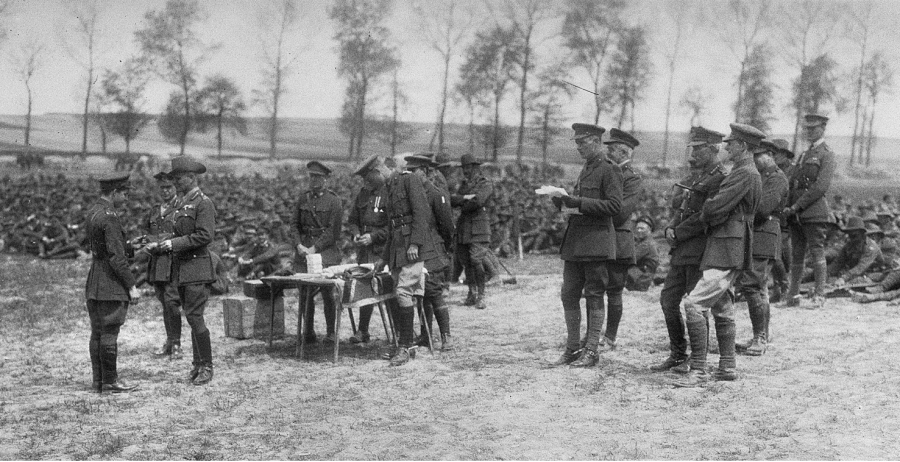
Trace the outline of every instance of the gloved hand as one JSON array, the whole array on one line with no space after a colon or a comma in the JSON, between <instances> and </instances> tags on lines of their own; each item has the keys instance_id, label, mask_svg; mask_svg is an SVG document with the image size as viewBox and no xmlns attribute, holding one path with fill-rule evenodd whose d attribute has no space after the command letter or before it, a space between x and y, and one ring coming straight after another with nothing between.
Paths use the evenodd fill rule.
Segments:
<instances>
[{"instance_id":1,"label":"gloved hand","mask_svg":"<svg viewBox=\"0 0 900 462\"><path fill-rule=\"evenodd\" d=\"M581 197L576 197L570 196L561 196L562 202L566 207L577 208L581 205Z\"/></svg>"}]
</instances>

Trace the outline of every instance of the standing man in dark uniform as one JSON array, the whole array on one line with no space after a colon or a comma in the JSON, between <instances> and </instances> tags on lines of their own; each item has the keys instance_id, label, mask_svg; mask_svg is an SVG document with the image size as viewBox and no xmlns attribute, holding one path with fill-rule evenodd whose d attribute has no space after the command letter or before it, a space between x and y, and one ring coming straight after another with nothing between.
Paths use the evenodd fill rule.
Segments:
<instances>
[{"instance_id":1,"label":"standing man in dark uniform","mask_svg":"<svg viewBox=\"0 0 900 462\"><path fill-rule=\"evenodd\" d=\"M678 184L672 200L673 219L664 234L670 246L670 266L659 298L667 329L670 345L670 354L663 362L650 367L651 371L660 372L672 369L676 372L686 373L690 370L687 358L687 342L685 336L685 324L680 308L681 299L694 288L701 276L700 265L707 242L706 226L700 221L700 214L706 200L715 195L725 175L725 169L718 160L719 146L725 134L699 127L691 127L691 140L688 144L692 150L688 163L693 173Z\"/></svg>"},{"instance_id":2,"label":"standing man in dark uniform","mask_svg":"<svg viewBox=\"0 0 900 462\"><path fill-rule=\"evenodd\" d=\"M432 159L426 155L414 155L405 157L408 170L422 177L432 215L429 223L436 249L436 257L425 261L426 270L423 303L426 318L424 323L420 323L419 346L429 346L428 337L433 318L437 318L442 345L440 350L445 351L452 349L452 340L450 334L450 322L449 311L444 302L444 282L445 270L450 265L449 244L454 236L453 216L449 194L446 189L433 180L429 173L436 165ZM441 175L434 178L443 178Z\"/></svg>"},{"instance_id":3,"label":"standing man in dark uniform","mask_svg":"<svg viewBox=\"0 0 900 462\"><path fill-rule=\"evenodd\" d=\"M386 184L386 202L385 207L388 218L388 237L382 257L375 265L376 271L380 271L386 266L390 267L395 286L394 290L398 306L394 318L398 336L399 349L390 358L391 366L399 366L407 363L411 359L410 349L413 345L415 308L416 304L414 297L424 295L424 280L423 276L424 262L437 257L439 252L433 241L434 235L429 226L432 215L429 205L423 178L408 171L393 171ZM388 173L388 169L381 167L383 173Z\"/></svg>"},{"instance_id":4,"label":"standing man in dark uniform","mask_svg":"<svg viewBox=\"0 0 900 462\"><path fill-rule=\"evenodd\" d=\"M637 207L643 190L641 177L632 168L633 151L640 143L633 135L613 127L609 134L611 138L604 143L608 148L607 159L620 168L623 178L622 204L619 212L613 219L616 235L616 259L608 263L609 283L606 290L607 302L607 327L598 347L614 350L616 346L617 331L623 312L622 293L626 284L628 268L635 264L635 242L632 230L633 225L631 217Z\"/></svg>"},{"instance_id":5,"label":"standing man in dark uniform","mask_svg":"<svg viewBox=\"0 0 900 462\"><path fill-rule=\"evenodd\" d=\"M561 258L564 262L564 270L561 297L567 331L566 348L554 365L558 366L570 364L575 367L591 367L599 361L597 352L604 314L604 294L609 281L606 264L616 259L616 237L613 219L621 210L622 200L622 172L604 157L601 138L606 129L595 125L576 123L571 126L575 132L574 138L579 155L585 162L572 194L553 198L553 203L569 214L568 223L560 249ZM580 301L583 295L585 299L587 314L587 339L581 349L581 316Z\"/></svg>"},{"instance_id":6,"label":"standing man in dark uniform","mask_svg":"<svg viewBox=\"0 0 900 462\"><path fill-rule=\"evenodd\" d=\"M387 237L387 217L385 213L385 177L379 169L381 161L377 155L373 154L359 164L354 173L364 179L365 183L355 197L348 220L348 226L353 236L357 251L357 264L375 263L383 252ZM358 330L350 339L350 343L366 343L371 339L368 330L373 310L375 305L367 305L359 308L359 319Z\"/></svg>"},{"instance_id":7,"label":"standing man in dark uniform","mask_svg":"<svg viewBox=\"0 0 900 462\"><path fill-rule=\"evenodd\" d=\"M157 356L170 356L170 359L181 359L182 355L181 342L181 300L178 293L178 283L172 280L172 257L170 253L164 253L148 250L150 257L148 263L147 282L153 286L157 298L162 306L163 320L166 333L166 340L162 347L152 353ZM170 238L174 235L174 216L178 206L178 200L174 183L169 173L160 172L153 176L156 180L160 195L161 203L150 210L146 223L147 236L152 244Z\"/></svg>"},{"instance_id":8,"label":"standing man in dark uniform","mask_svg":"<svg viewBox=\"0 0 900 462\"><path fill-rule=\"evenodd\" d=\"M766 352L769 334L770 306L768 288L769 275L774 262L780 258L781 248L780 222L777 216L783 208L788 193L788 181L786 176L777 166L771 154L780 148L774 143L764 140L759 148L754 149L754 159L757 170L761 176L762 186L760 198L753 223L752 266L739 277L739 284L747 302L754 337L746 342L736 345L736 349L752 356L760 356Z\"/></svg>"},{"instance_id":9,"label":"standing man in dark uniform","mask_svg":"<svg viewBox=\"0 0 900 462\"><path fill-rule=\"evenodd\" d=\"M478 309L486 309L484 299L486 282L488 278L486 269L491 235L491 217L488 210L489 202L494 194L492 182L482 175L479 162L470 154L466 154L461 157L464 179L456 193L451 196L451 205L461 210L456 229L456 257L463 265L469 290L466 305L473 305Z\"/></svg>"},{"instance_id":10,"label":"standing man in dark uniform","mask_svg":"<svg viewBox=\"0 0 900 462\"><path fill-rule=\"evenodd\" d=\"M691 387L702 386L708 379L706 368L709 330L708 319L711 310L714 319L719 348L719 366L714 376L716 380L732 381L737 379L735 349L735 329L733 299L733 284L744 271L751 268L752 254L752 234L753 222L761 191L761 179L752 159L752 150L758 148L765 134L753 127L745 124L731 123L731 135L724 140L729 157L734 164L732 170L721 183L718 191L704 203L698 220L710 230L700 267L702 274L699 281L683 300L687 327L691 348L690 369L688 376L672 384L677 387Z\"/></svg>"},{"instance_id":11,"label":"standing man in dark uniform","mask_svg":"<svg viewBox=\"0 0 900 462\"><path fill-rule=\"evenodd\" d=\"M90 247L93 258L86 284L86 302L91 328L89 347L93 375L92 390L97 393L106 391L115 393L132 391L138 386L125 384L117 375L117 339L120 329L126 318L129 302L138 296L135 286L135 280L128 266L125 234L115 209L123 206L127 200L126 194L129 189L129 173L118 173L100 179L100 198L88 213L87 230Z\"/></svg>"},{"instance_id":12,"label":"standing man in dark uniform","mask_svg":"<svg viewBox=\"0 0 900 462\"><path fill-rule=\"evenodd\" d=\"M791 237L789 229L788 221L779 210L776 214L780 222L781 248L779 257L775 260L772 268L773 288L773 292L770 296L770 303L780 302L787 293L789 289L789 278L790 274L792 249L791 244ZM787 140L781 139L775 139L771 141L778 149L772 152L772 156L779 169L786 175L790 172L794 155L794 153L788 148L789 144Z\"/></svg>"},{"instance_id":13,"label":"standing man in dark uniform","mask_svg":"<svg viewBox=\"0 0 900 462\"><path fill-rule=\"evenodd\" d=\"M296 272L307 273L306 256L312 254L320 254L323 268L341 263L341 253L336 244L340 241L343 210L341 200L336 193L325 187L332 170L318 161L310 161L307 165L310 189L301 194L292 219L292 229L295 233L296 255L294 265ZM331 290L321 291L326 322L326 341L333 341L335 333L335 303ZM305 341L311 343L316 341L316 335L313 329L315 308L314 299L315 293L311 293L306 303Z\"/></svg>"},{"instance_id":14,"label":"standing man in dark uniform","mask_svg":"<svg viewBox=\"0 0 900 462\"><path fill-rule=\"evenodd\" d=\"M799 306L800 302L799 290L805 264L805 257L808 248L813 260L815 287L813 294L813 308L822 308L825 302L824 292L827 279L827 266L824 246L827 227L836 221L829 207L826 196L831 184L835 169L835 155L824 141L824 134L828 118L817 114L806 114L804 126L807 140L811 145L800 157L788 175L790 188L788 202L782 214L788 220L792 244L791 282L787 306Z\"/></svg>"},{"instance_id":15,"label":"standing man in dark uniform","mask_svg":"<svg viewBox=\"0 0 900 462\"><path fill-rule=\"evenodd\" d=\"M186 156L172 158L172 168L170 172L174 180L177 191L181 194L180 203L174 215L174 237L160 242L159 250L173 253L173 267L172 280L177 283L180 301L187 321L191 328L193 355L193 366L187 378L195 385L205 385L213 379L213 363L210 333L205 323L204 314L209 295L208 284L216 280L215 270L212 257L208 248L215 234L216 212L212 201L200 190L197 176L206 172L206 166Z\"/></svg>"}]
</instances>

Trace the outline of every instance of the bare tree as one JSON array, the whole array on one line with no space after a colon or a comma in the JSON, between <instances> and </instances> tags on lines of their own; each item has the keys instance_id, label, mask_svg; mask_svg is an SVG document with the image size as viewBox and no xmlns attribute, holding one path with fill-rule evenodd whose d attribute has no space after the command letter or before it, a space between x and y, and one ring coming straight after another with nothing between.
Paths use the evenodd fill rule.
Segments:
<instances>
[{"instance_id":1,"label":"bare tree","mask_svg":"<svg viewBox=\"0 0 900 462\"><path fill-rule=\"evenodd\" d=\"M233 80L221 74L217 74L206 79L205 85L197 93L197 109L196 119L197 131L206 132L212 127L216 128L217 154L221 158L223 141L223 130L229 129L242 135L247 135L247 123L242 113L247 109L241 92Z\"/></svg>"},{"instance_id":2,"label":"bare tree","mask_svg":"<svg viewBox=\"0 0 900 462\"><path fill-rule=\"evenodd\" d=\"M82 140L81 153L82 157L86 156L90 107L95 82L96 62L99 53L100 31L99 24L102 13L105 9L105 0L80 0L76 2L68 3L70 12L75 24L75 34L68 33L68 28L60 28L65 33L58 36L63 48L85 73L85 87L82 120Z\"/></svg>"},{"instance_id":3,"label":"bare tree","mask_svg":"<svg viewBox=\"0 0 900 462\"><path fill-rule=\"evenodd\" d=\"M813 59L824 54L829 43L834 36L838 23L841 19L841 11L842 7L832 2L826 2L811 0L789 1L781 3L776 16L782 43L781 49L787 61L796 68L801 77L797 77L803 82L802 75L811 63ZM796 152L799 134L800 123L804 114L802 105L794 104L795 123L792 147Z\"/></svg>"},{"instance_id":4,"label":"bare tree","mask_svg":"<svg viewBox=\"0 0 900 462\"><path fill-rule=\"evenodd\" d=\"M642 95L649 83L652 71L652 67L649 58L649 47L646 39L647 29L642 26L623 28L619 33L619 37L610 64L607 68L606 83L601 93L610 104L619 109L617 127L623 127L627 117L630 113L631 130L635 130L634 117L635 102L642 99Z\"/></svg>"},{"instance_id":5,"label":"bare tree","mask_svg":"<svg viewBox=\"0 0 900 462\"><path fill-rule=\"evenodd\" d=\"M205 15L197 0L168 0L164 8L158 11L152 10L145 13L143 27L135 32L135 38L147 62L163 80L178 87L181 93L182 115L180 119L182 124L178 137L180 154L184 155L188 134L191 129L191 107L196 89L198 68L218 46L206 46L200 39L195 27L204 20Z\"/></svg>"},{"instance_id":6,"label":"bare tree","mask_svg":"<svg viewBox=\"0 0 900 462\"><path fill-rule=\"evenodd\" d=\"M26 147L30 145L30 138L33 96L32 80L35 75L44 65L44 56L46 49L46 44L39 39L31 37L27 39L19 48L13 51L9 58L11 67L16 74L23 82L26 88L27 94L27 103L26 122L24 136L24 143Z\"/></svg>"},{"instance_id":7,"label":"bare tree","mask_svg":"<svg viewBox=\"0 0 900 462\"><path fill-rule=\"evenodd\" d=\"M849 21L847 21L846 33L860 48L859 63L856 74L854 94L855 98L854 111L854 126L851 141L851 149L849 164L853 165L858 150L861 156L863 138L861 132L864 131L865 122L861 120L864 110L862 105L864 76L869 50L869 43L873 30L872 24L874 20L874 2L870 0L859 2L858 7L851 9L848 14Z\"/></svg>"},{"instance_id":8,"label":"bare tree","mask_svg":"<svg viewBox=\"0 0 900 462\"><path fill-rule=\"evenodd\" d=\"M422 36L431 48L441 55L443 66L441 100L436 125L436 130L429 144L429 149L433 149L435 138L437 136L438 151L444 151L445 135L445 120L449 96L449 81L451 60L457 53L458 48L476 24L477 15L470 9L462 8L460 0L449 0L444 2L424 4L418 1L412 5L417 15L419 30Z\"/></svg>"},{"instance_id":9,"label":"bare tree","mask_svg":"<svg viewBox=\"0 0 900 462\"><path fill-rule=\"evenodd\" d=\"M657 48L662 51L668 71L667 97L666 101L664 134L662 158L662 166L666 165L668 153L672 104L672 96L676 70L684 40L693 30L687 20L692 13L691 8L682 2L666 3L661 10L663 22L668 30L657 41Z\"/></svg>"},{"instance_id":10,"label":"bare tree","mask_svg":"<svg viewBox=\"0 0 900 462\"><path fill-rule=\"evenodd\" d=\"M516 162L521 164L524 138L526 113L528 106L528 78L534 68L533 56L537 39L535 35L537 29L542 22L552 18L556 15L556 10L552 2L544 0L505 0L502 4L503 16L511 22L513 29L519 37L521 44L521 58L518 64L518 84L520 92L519 110L520 114L517 136L516 157ZM491 9L492 2L485 2Z\"/></svg>"},{"instance_id":11,"label":"bare tree","mask_svg":"<svg viewBox=\"0 0 900 462\"><path fill-rule=\"evenodd\" d=\"M710 101L710 96L703 91L703 88L698 85L694 85L687 89L679 102L679 106L687 111L691 116L690 123L692 127L702 125L702 115L705 111Z\"/></svg>"},{"instance_id":12,"label":"bare tree","mask_svg":"<svg viewBox=\"0 0 900 462\"><path fill-rule=\"evenodd\" d=\"M745 91L743 77L747 75L748 61L756 46L764 42L763 35L770 25L772 5L771 0L729 0L723 11L717 11L713 14L720 19L708 22L713 30L728 47L731 52L738 60L740 64L737 81L737 96L735 106L735 119L739 119ZM721 27L724 23L728 27Z\"/></svg>"},{"instance_id":13,"label":"bare tree","mask_svg":"<svg viewBox=\"0 0 900 462\"><path fill-rule=\"evenodd\" d=\"M878 102L878 98L881 93L886 91L889 92L893 86L893 80L894 70L884 58L881 52L876 52L866 64L864 71L864 84L869 100L869 106L868 127L866 137L866 158L865 165L869 167L871 159L871 151L875 140L874 127L875 110ZM862 154L860 151L860 158Z\"/></svg>"},{"instance_id":14,"label":"bare tree","mask_svg":"<svg viewBox=\"0 0 900 462\"><path fill-rule=\"evenodd\" d=\"M298 0L270 0L258 3L260 9L258 16L259 39L263 66L261 88L252 91L254 103L261 105L268 115L269 155L273 160L277 155L277 144L279 125L279 114L281 99L287 90L285 80L294 72L296 63L301 51L288 45L288 40L292 34L298 31L300 19Z\"/></svg>"},{"instance_id":15,"label":"bare tree","mask_svg":"<svg viewBox=\"0 0 900 462\"><path fill-rule=\"evenodd\" d=\"M594 123L598 123L601 113L607 110L606 100L599 96L602 88L607 54L615 42L617 32L622 28L621 17L627 3L623 0L568 0L562 31L563 43L570 53L570 60L572 64L585 70L590 77L593 91L595 108Z\"/></svg>"},{"instance_id":16,"label":"bare tree","mask_svg":"<svg viewBox=\"0 0 900 462\"><path fill-rule=\"evenodd\" d=\"M560 125L563 120L563 106L572 96L574 88L565 84L561 79L569 72L563 64L550 65L537 74L537 86L529 97L529 108L533 115L533 124L539 128L534 134L534 138L541 147L542 157L542 172L546 172L548 156L548 149L554 136L562 132Z\"/></svg>"}]
</instances>

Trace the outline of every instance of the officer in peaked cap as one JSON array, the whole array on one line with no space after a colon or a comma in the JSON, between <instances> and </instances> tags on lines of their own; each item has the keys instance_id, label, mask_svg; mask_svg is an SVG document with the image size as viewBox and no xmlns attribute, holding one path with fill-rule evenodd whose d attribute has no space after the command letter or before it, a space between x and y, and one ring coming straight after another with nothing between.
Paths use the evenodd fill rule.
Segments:
<instances>
[{"instance_id":1,"label":"officer in peaked cap","mask_svg":"<svg viewBox=\"0 0 900 462\"><path fill-rule=\"evenodd\" d=\"M726 172L718 158L719 149L725 134L699 126L691 128L689 145L691 152L688 162L692 172L677 184L685 186L675 189L672 199L673 219L665 230L665 237L670 246L670 266L659 298L670 343L670 353L662 362L649 367L654 373L670 370L680 373L687 373L691 368L686 356L688 345L684 337L685 325L680 306L682 298L695 287L701 276L700 266L708 239L703 225L698 225L705 202L717 192Z\"/></svg>"},{"instance_id":2,"label":"officer in peaked cap","mask_svg":"<svg viewBox=\"0 0 900 462\"><path fill-rule=\"evenodd\" d=\"M386 197L385 182L390 173L377 154L372 154L362 161L354 170L354 175L361 176L364 180L364 184L355 195L348 219L348 227L353 237L353 242L356 248L357 264L375 263L382 253L387 239L387 217L385 211L385 203ZM374 305L368 305L359 307L359 321L356 332L349 339L351 343L366 343L370 341L369 325L373 313ZM393 300L388 302L389 309L389 315L393 315Z\"/></svg>"},{"instance_id":3,"label":"officer in peaked cap","mask_svg":"<svg viewBox=\"0 0 900 462\"><path fill-rule=\"evenodd\" d=\"M632 167L634 149L641 143L629 133L613 127L609 132L609 139L603 143L607 146L607 159L621 169L623 186L621 210L613 219L616 235L616 259L606 265L609 279L606 290L607 304L606 329L598 347L602 349L614 350L616 346L617 333L623 310L622 293L627 283L628 269L636 264L635 242L631 217L637 207L643 192L642 180Z\"/></svg>"},{"instance_id":4,"label":"officer in peaked cap","mask_svg":"<svg viewBox=\"0 0 900 462\"><path fill-rule=\"evenodd\" d=\"M491 218L489 207L494 194L493 183L482 174L479 161L471 154L464 154L461 159L464 178L457 191L450 197L452 207L458 208L461 212L457 221L455 242L456 246L455 257L464 269L469 290L465 305L473 305L478 309L486 309L484 298L488 277L486 267L491 236Z\"/></svg>"},{"instance_id":5,"label":"officer in peaked cap","mask_svg":"<svg viewBox=\"0 0 900 462\"><path fill-rule=\"evenodd\" d=\"M566 348L553 365L558 366L590 367L597 363L599 341L605 313L604 296L608 282L607 263L616 260L616 236L613 218L620 212L622 205L622 174L620 169L605 157L601 138L606 129L595 125L578 123L572 125L578 153L585 163L571 195L554 198L553 203L558 207L564 206L573 211L568 217L568 224L559 250L564 263L561 299L567 331ZM587 313L587 337L582 349L580 332L582 318L580 304L581 296L585 298Z\"/></svg>"},{"instance_id":6,"label":"officer in peaked cap","mask_svg":"<svg viewBox=\"0 0 900 462\"><path fill-rule=\"evenodd\" d=\"M788 291L792 252L790 232L787 218L779 212L775 214L779 222L781 243L780 248L780 257L775 259L771 271L771 276L773 280L773 288L769 295L770 303L780 302ZM789 142L784 139L765 139L762 143L769 151L777 167L787 176L790 171L794 154L789 148Z\"/></svg>"},{"instance_id":7,"label":"officer in peaked cap","mask_svg":"<svg viewBox=\"0 0 900 462\"><path fill-rule=\"evenodd\" d=\"M719 366L714 375L715 380L736 381L735 333L734 310L732 292L734 283L743 272L751 267L753 223L761 192L761 177L755 166L752 153L766 136L753 126L732 122L730 135L724 139L729 156L734 165L730 174L723 179L717 192L703 204L700 219L709 234L700 265L702 273L700 279L683 300L691 351L689 376L672 384L678 387L690 387L701 386L709 379L706 370L709 329L708 320L710 311L715 321L715 328L719 346Z\"/></svg>"},{"instance_id":8,"label":"officer in peaked cap","mask_svg":"<svg viewBox=\"0 0 900 462\"><path fill-rule=\"evenodd\" d=\"M174 179L176 189L180 195L178 206L174 213L174 236L159 243L158 251L171 252L173 263L171 281L177 285L180 301L186 319L191 328L193 357L192 367L187 380L195 385L205 385L213 379L213 363L210 331L205 323L204 314L209 295L208 284L217 280L209 247L215 235L216 211L211 199L203 193L198 184L197 175L207 172L205 165L186 156L172 158L172 168L170 172Z\"/></svg>"},{"instance_id":9,"label":"officer in peaked cap","mask_svg":"<svg viewBox=\"0 0 900 462\"><path fill-rule=\"evenodd\" d=\"M293 266L296 272L307 273L306 255L320 254L323 267L338 265L341 261L341 253L337 246L340 239L343 211L341 200L337 194L325 186L332 170L318 161L309 161L307 165L309 189L301 193L293 214L291 226L295 241L294 246L296 250ZM335 331L335 304L331 290L321 291L326 321L326 341L338 341ZM314 330L314 298L316 291L312 291L304 302L307 316L301 342L313 342L317 340Z\"/></svg>"},{"instance_id":10,"label":"officer in peaked cap","mask_svg":"<svg viewBox=\"0 0 900 462\"><path fill-rule=\"evenodd\" d=\"M177 281L172 281L172 254L155 251L159 241L172 237L174 233L174 217L179 204L172 176L168 172L162 171L154 175L160 200L158 204L151 208L145 219L144 225L148 238L152 241L145 248L150 254L147 269L147 281L154 289L158 300L161 304L166 335L166 339L162 347L153 353L157 356L168 356L172 359L182 359L181 342L181 301L179 294Z\"/></svg>"},{"instance_id":11,"label":"officer in peaked cap","mask_svg":"<svg viewBox=\"0 0 900 462\"><path fill-rule=\"evenodd\" d=\"M824 134L828 118L817 114L806 114L804 124L806 139L810 144L808 149L800 155L793 167L787 172L790 186L788 200L782 214L788 221L792 244L791 285L787 302L789 306L798 306L800 302L799 290L808 248L812 258L815 281L813 300L813 307L822 307L825 303L824 291L827 280L827 263L825 257L825 241L827 225L836 221L827 201L827 193L830 188L836 166L834 153L824 141Z\"/></svg>"},{"instance_id":12,"label":"officer in peaked cap","mask_svg":"<svg viewBox=\"0 0 900 462\"><path fill-rule=\"evenodd\" d=\"M138 387L126 383L117 376L117 339L120 329L126 318L129 304L137 295L135 288L135 279L130 270L127 259L134 251L127 246L125 235L116 208L122 207L127 200L126 193L129 188L129 173L109 174L98 179L100 186L100 197L87 214L87 234L93 259L86 283L86 301L91 329L89 348L93 374L92 390L97 393L106 392L129 392Z\"/></svg>"}]
</instances>

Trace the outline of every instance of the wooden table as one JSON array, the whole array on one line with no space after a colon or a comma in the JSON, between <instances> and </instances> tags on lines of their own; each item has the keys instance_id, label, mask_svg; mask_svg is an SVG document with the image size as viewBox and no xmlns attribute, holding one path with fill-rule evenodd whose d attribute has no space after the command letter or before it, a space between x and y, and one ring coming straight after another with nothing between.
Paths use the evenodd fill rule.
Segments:
<instances>
[{"instance_id":1,"label":"wooden table","mask_svg":"<svg viewBox=\"0 0 900 462\"><path fill-rule=\"evenodd\" d=\"M348 302L348 310L371 304L379 304L379 309L384 301L394 298L394 294L381 295L363 294L359 297L355 295L355 284L346 284L346 281L340 278L327 278L320 276L305 274L288 276L268 276L260 279L270 288L272 294L278 293L278 289L298 288L298 321L297 330L298 340L295 355L302 358L305 346L305 337L303 333L303 327L306 321L307 303L311 303L310 296L316 289L333 291L333 297L335 301L335 328L333 362L338 360L340 336L340 328L345 296ZM270 329L268 345L270 348L273 340L274 324L275 297L271 296ZM387 334L388 330L383 309L381 315ZM346 285L350 290L348 294L343 293ZM351 310L351 324L354 324Z\"/></svg>"}]
</instances>

